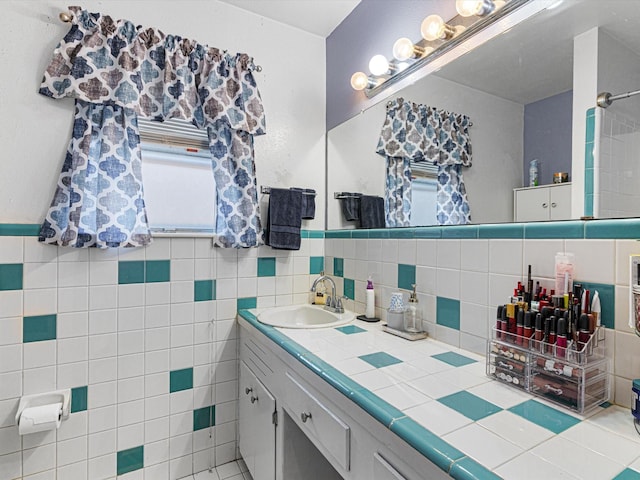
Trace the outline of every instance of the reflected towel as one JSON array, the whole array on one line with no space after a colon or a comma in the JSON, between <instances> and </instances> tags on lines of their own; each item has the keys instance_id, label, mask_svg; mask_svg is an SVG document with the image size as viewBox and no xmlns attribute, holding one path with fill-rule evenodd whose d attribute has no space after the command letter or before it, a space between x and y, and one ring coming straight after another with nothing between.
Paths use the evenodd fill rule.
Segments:
<instances>
[{"instance_id":1,"label":"reflected towel","mask_svg":"<svg viewBox=\"0 0 640 480\"><path fill-rule=\"evenodd\" d=\"M360 218L361 228L371 229L372 228L385 228L385 222L384 201L383 197L363 195L360 199Z\"/></svg>"},{"instance_id":2,"label":"reflected towel","mask_svg":"<svg viewBox=\"0 0 640 480\"><path fill-rule=\"evenodd\" d=\"M315 201L316 191L313 189L305 189L294 187L290 189L302 192L301 217L303 219L314 219L315 215L315 208L316 210Z\"/></svg>"},{"instance_id":3,"label":"reflected towel","mask_svg":"<svg viewBox=\"0 0 640 480\"><path fill-rule=\"evenodd\" d=\"M339 199L343 216L346 221L356 221L360 219L360 199L362 195L358 193L343 192L343 196Z\"/></svg>"},{"instance_id":4,"label":"reflected towel","mask_svg":"<svg viewBox=\"0 0 640 480\"><path fill-rule=\"evenodd\" d=\"M272 188L270 192L266 231L265 232L265 243L275 249L299 250L301 243L300 229L301 223L302 193L298 190L280 189Z\"/></svg>"}]
</instances>

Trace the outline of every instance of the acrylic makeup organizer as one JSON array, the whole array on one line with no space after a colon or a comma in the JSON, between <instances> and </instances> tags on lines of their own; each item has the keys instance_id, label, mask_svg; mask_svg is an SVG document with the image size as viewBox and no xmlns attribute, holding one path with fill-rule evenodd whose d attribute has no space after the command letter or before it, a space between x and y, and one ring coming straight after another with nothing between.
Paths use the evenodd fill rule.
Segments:
<instances>
[{"instance_id":1,"label":"acrylic makeup organizer","mask_svg":"<svg viewBox=\"0 0 640 480\"><path fill-rule=\"evenodd\" d=\"M609 361L606 357L605 346L605 327L598 327L581 350L566 348L499 330L494 327L491 333L491 338L487 343L486 374L496 380L545 399L556 404L582 414L610 399L610 386Z\"/></svg>"}]
</instances>

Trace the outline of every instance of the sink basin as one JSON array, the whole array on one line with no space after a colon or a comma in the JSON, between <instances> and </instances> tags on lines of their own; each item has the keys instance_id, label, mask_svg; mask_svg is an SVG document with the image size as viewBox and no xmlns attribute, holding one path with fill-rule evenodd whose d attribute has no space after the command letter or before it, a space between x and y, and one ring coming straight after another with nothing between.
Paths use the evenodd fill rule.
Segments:
<instances>
[{"instance_id":1,"label":"sink basin","mask_svg":"<svg viewBox=\"0 0 640 480\"><path fill-rule=\"evenodd\" d=\"M323 309L324 307L305 304L299 305L269 308L257 314L257 318L261 323L277 327L288 328L308 329L319 328L334 327L346 324L352 321L356 315L355 313L347 310L341 314L333 313Z\"/></svg>"}]
</instances>

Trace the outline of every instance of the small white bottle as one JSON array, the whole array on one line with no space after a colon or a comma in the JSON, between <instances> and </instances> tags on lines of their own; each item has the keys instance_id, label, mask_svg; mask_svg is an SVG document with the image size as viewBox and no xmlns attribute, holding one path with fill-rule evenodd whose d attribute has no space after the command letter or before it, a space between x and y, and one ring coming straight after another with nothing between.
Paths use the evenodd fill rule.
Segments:
<instances>
[{"instance_id":1,"label":"small white bottle","mask_svg":"<svg viewBox=\"0 0 640 480\"><path fill-rule=\"evenodd\" d=\"M421 313L418 307L418 300L416 290L416 285L412 284L413 291L410 295L408 306L404 313L404 330L410 333L417 333L422 331L422 320Z\"/></svg>"},{"instance_id":2,"label":"small white bottle","mask_svg":"<svg viewBox=\"0 0 640 480\"><path fill-rule=\"evenodd\" d=\"M369 276L367 281L365 302L365 317L370 319L375 318L375 295L373 283L371 276Z\"/></svg>"}]
</instances>

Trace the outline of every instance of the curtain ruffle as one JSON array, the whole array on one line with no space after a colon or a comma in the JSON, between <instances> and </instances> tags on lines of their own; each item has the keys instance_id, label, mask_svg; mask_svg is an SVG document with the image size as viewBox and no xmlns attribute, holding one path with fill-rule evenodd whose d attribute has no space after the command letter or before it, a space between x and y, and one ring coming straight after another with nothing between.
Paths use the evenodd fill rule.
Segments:
<instances>
[{"instance_id":1,"label":"curtain ruffle","mask_svg":"<svg viewBox=\"0 0 640 480\"><path fill-rule=\"evenodd\" d=\"M179 118L191 121L200 128L205 128L210 124L222 122L228 124L231 129L244 131L254 135L265 134L265 120L263 106L252 73L254 67L251 58L245 54L231 55L224 51L175 35L166 35L158 29L137 27L129 20L114 20L110 16L88 12L78 7L69 7L74 14L71 29L57 47L45 72L39 93L55 98L72 97L89 103L102 103L111 102L133 110L140 116L160 120Z\"/></svg>"},{"instance_id":2,"label":"curtain ruffle","mask_svg":"<svg viewBox=\"0 0 640 480\"><path fill-rule=\"evenodd\" d=\"M400 97L389 102L387 106L387 112L376 150L379 155L398 158L406 158L413 162L427 161L440 166L458 164L468 167L472 165L471 145L469 133L470 121L469 117L449 112L424 105L406 101Z\"/></svg>"}]
</instances>

